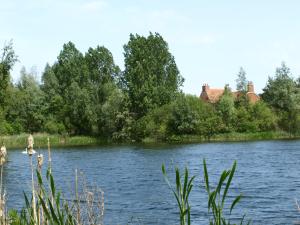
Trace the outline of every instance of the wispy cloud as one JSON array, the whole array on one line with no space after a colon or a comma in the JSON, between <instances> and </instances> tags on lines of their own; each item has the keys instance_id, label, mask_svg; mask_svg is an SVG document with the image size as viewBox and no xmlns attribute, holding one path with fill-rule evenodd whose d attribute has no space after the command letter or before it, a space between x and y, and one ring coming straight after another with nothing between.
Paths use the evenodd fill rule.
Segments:
<instances>
[{"instance_id":1,"label":"wispy cloud","mask_svg":"<svg viewBox=\"0 0 300 225\"><path fill-rule=\"evenodd\" d=\"M85 2L83 3L82 8L84 10L88 12L98 12L104 9L108 4L106 1L100 0L93 0L95 1Z\"/></svg>"}]
</instances>

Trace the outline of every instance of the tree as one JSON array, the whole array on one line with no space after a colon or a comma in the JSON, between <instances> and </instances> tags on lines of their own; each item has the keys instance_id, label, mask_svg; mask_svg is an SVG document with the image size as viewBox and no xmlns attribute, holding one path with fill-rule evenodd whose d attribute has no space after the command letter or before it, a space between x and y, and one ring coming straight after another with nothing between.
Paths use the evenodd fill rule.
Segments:
<instances>
[{"instance_id":1,"label":"tree","mask_svg":"<svg viewBox=\"0 0 300 225\"><path fill-rule=\"evenodd\" d=\"M237 98L235 100L235 104L237 108L240 107L248 107L249 105L249 100L246 94L247 94L247 83L246 74L245 70L241 67L240 66L240 70L237 76L236 83L236 88L238 92Z\"/></svg>"},{"instance_id":2,"label":"tree","mask_svg":"<svg viewBox=\"0 0 300 225\"><path fill-rule=\"evenodd\" d=\"M65 89L70 86L73 82L77 82L77 84L81 87L85 86L87 84L88 80L88 69L86 64L84 58L83 54L78 50L72 42L68 42L68 43L63 45L63 49L62 50L57 58L57 62L53 65L53 70L58 81L60 85L60 93L62 96L65 92Z\"/></svg>"},{"instance_id":3,"label":"tree","mask_svg":"<svg viewBox=\"0 0 300 225\"><path fill-rule=\"evenodd\" d=\"M1 57L0 62L0 105L2 111L7 103L8 92L8 89L10 85L10 72L14 65L18 60L14 50L12 41L11 41L6 44L5 44L3 50L2 48L2 53L0 53Z\"/></svg>"},{"instance_id":4,"label":"tree","mask_svg":"<svg viewBox=\"0 0 300 225\"><path fill-rule=\"evenodd\" d=\"M27 72L24 66L21 71L21 76L16 88L14 91L14 100L10 102L10 104L7 115L7 120L13 124L20 124L25 132L35 132L42 131L44 120L44 103L45 99L44 98L44 94L40 88L39 83L36 77L36 73L34 69L31 70L31 72Z\"/></svg>"},{"instance_id":5,"label":"tree","mask_svg":"<svg viewBox=\"0 0 300 225\"><path fill-rule=\"evenodd\" d=\"M282 66L276 69L276 73L274 78L269 77L268 82L266 86L263 90L262 98L265 102L276 110L280 118L279 122L281 127L285 130L291 133L296 133L299 129L299 119L298 121L300 111L299 107L300 103L300 89L297 85L297 82L293 78L289 69L283 61Z\"/></svg>"},{"instance_id":6,"label":"tree","mask_svg":"<svg viewBox=\"0 0 300 225\"><path fill-rule=\"evenodd\" d=\"M247 91L247 82L246 73L244 69L242 68L244 67L240 67L239 73L237 75L236 83L236 87L237 91L239 91L243 93L246 93Z\"/></svg>"},{"instance_id":7,"label":"tree","mask_svg":"<svg viewBox=\"0 0 300 225\"><path fill-rule=\"evenodd\" d=\"M175 101L171 103L171 115L168 122L168 130L170 134L175 134L180 135L187 134L198 135L202 135L208 139L213 135L220 131L220 126L222 123L220 118L215 111L212 105L200 101L198 97L189 95L180 95Z\"/></svg>"},{"instance_id":8,"label":"tree","mask_svg":"<svg viewBox=\"0 0 300 225\"><path fill-rule=\"evenodd\" d=\"M258 129L256 125L251 119L251 115L249 111L246 107L242 106L240 106L236 111L236 115L234 123L235 125L235 130L238 132L253 132L258 131Z\"/></svg>"},{"instance_id":9,"label":"tree","mask_svg":"<svg viewBox=\"0 0 300 225\"><path fill-rule=\"evenodd\" d=\"M206 114L203 114L204 103L197 98L197 97L189 95L183 95L181 96L180 96L172 103L172 107L171 111L172 113L168 124L169 130L171 133L180 135L183 134L199 134L199 130L198 129L200 125L199 126L200 122L201 116Z\"/></svg>"},{"instance_id":10,"label":"tree","mask_svg":"<svg viewBox=\"0 0 300 225\"><path fill-rule=\"evenodd\" d=\"M276 129L277 118L275 114L271 109L272 108L268 107L266 103L262 101L258 101L258 102L252 105L251 106L251 112L250 110L251 117L251 121L256 124L258 131L270 131Z\"/></svg>"},{"instance_id":11,"label":"tree","mask_svg":"<svg viewBox=\"0 0 300 225\"><path fill-rule=\"evenodd\" d=\"M282 67L277 68L276 71L275 76L274 78L270 77L269 78L266 86L263 90L263 94L262 95L263 100L276 109L281 110L288 110L292 107L291 95L296 93L297 92L296 87L296 83L292 77L292 75L289 68L288 68L284 62L283 62L281 66Z\"/></svg>"},{"instance_id":12,"label":"tree","mask_svg":"<svg viewBox=\"0 0 300 225\"><path fill-rule=\"evenodd\" d=\"M95 110L91 101L89 90L85 88L80 88L77 82L73 81L70 86L66 89L65 104L66 102L65 108L65 112L66 112L64 120L65 124L68 129L69 133L82 135L83 134L93 134L93 125L96 124L96 115Z\"/></svg>"},{"instance_id":13,"label":"tree","mask_svg":"<svg viewBox=\"0 0 300 225\"><path fill-rule=\"evenodd\" d=\"M115 65L111 52L104 47L89 48L87 53L83 55L75 46L72 42L63 45L63 48L58 57L56 62L51 66L47 64L42 77L43 82L42 87L46 95L47 103L47 122L45 129L50 131L61 130L65 127L68 132L74 134L87 134L91 135L98 134L103 134L102 129L103 112L102 107L112 94L117 87L115 83L120 71L119 67ZM59 127L55 130L55 123Z\"/></svg>"},{"instance_id":14,"label":"tree","mask_svg":"<svg viewBox=\"0 0 300 225\"><path fill-rule=\"evenodd\" d=\"M116 141L122 141L130 139L131 131L133 121L129 113L127 96L119 89L113 88L109 96L103 105L102 104L100 110L101 116L99 115L98 123L99 131L102 137L105 137L109 139L112 139Z\"/></svg>"},{"instance_id":15,"label":"tree","mask_svg":"<svg viewBox=\"0 0 300 225\"><path fill-rule=\"evenodd\" d=\"M167 42L157 33L154 34L150 33L148 37L145 37L131 34L129 42L124 46L125 68L123 75L125 90L128 94L131 105L131 112L135 114L136 118L140 118L145 115L150 110L168 103L175 99L183 80L176 65L174 57L169 51Z\"/></svg>"},{"instance_id":16,"label":"tree","mask_svg":"<svg viewBox=\"0 0 300 225\"><path fill-rule=\"evenodd\" d=\"M230 90L228 86L225 86L225 90L223 95L218 102L216 107L218 112L222 119L225 126L225 130L223 131L231 131L232 129L231 124L233 121L235 114L234 99Z\"/></svg>"},{"instance_id":17,"label":"tree","mask_svg":"<svg viewBox=\"0 0 300 225\"><path fill-rule=\"evenodd\" d=\"M108 82L112 82L118 75L120 71L119 67L115 65L114 60L112 54L108 49L103 46L98 46L94 49L90 47L85 55L85 60L87 64L89 71L89 76L90 80L94 83L100 84L104 84Z\"/></svg>"}]
</instances>

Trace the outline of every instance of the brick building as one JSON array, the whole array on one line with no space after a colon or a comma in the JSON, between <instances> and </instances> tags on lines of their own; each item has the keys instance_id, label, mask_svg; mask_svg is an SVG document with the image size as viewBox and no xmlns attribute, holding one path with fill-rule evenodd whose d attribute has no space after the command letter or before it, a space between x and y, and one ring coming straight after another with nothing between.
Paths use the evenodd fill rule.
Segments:
<instances>
[{"instance_id":1,"label":"brick building","mask_svg":"<svg viewBox=\"0 0 300 225\"><path fill-rule=\"evenodd\" d=\"M207 102L214 103L218 102L224 92L224 89L216 88L210 88L208 84L204 84L202 87L202 91L200 97L203 101ZM247 91L246 95L250 102L250 103L254 103L258 101L260 98L255 92L253 82L248 82L247 87ZM232 94L234 98L238 98L242 93L239 91L234 91L236 92L232 92Z\"/></svg>"}]
</instances>

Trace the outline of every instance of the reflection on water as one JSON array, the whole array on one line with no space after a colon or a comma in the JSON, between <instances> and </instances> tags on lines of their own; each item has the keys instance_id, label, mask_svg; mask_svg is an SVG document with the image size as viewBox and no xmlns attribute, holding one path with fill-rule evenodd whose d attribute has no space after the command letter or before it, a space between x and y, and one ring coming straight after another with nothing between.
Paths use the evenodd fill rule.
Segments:
<instances>
[{"instance_id":1,"label":"reflection on water","mask_svg":"<svg viewBox=\"0 0 300 225\"><path fill-rule=\"evenodd\" d=\"M181 168L188 167L192 175L196 175L195 185L191 194L192 216L193 224L207 224L207 198L203 185L202 159L206 158L211 179L215 182L222 170L230 167L234 159L238 161L237 171L233 183L233 188L228 196L233 196L242 191L244 198L232 217L238 216L246 212L248 217L253 219L254 224L291 224L300 219L300 215L297 211L295 205L295 199L300 197L300 141L262 141L260 142L228 143L217 143L163 146L107 146L79 148L53 149L52 157L54 178L64 193L73 190L74 172L76 168L83 172L87 181L101 187L105 194L105 224L126 224L132 220L135 224L178 224L176 202L164 181L161 171L161 164L165 163L170 179L174 178L174 166L177 165ZM4 180L8 196L8 207L20 208L24 205L23 190L28 191L30 187L30 177L29 160L25 155L21 154L21 150L10 150L8 163L5 165ZM47 156L47 150L40 150L40 152ZM48 160L45 156L45 165Z\"/></svg>"}]
</instances>

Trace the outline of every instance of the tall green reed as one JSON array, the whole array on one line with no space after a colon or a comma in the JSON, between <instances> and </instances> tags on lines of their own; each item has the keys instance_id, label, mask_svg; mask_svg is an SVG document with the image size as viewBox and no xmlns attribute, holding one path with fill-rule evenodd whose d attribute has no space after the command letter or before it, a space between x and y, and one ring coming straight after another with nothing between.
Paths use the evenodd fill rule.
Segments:
<instances>
[{"instance_id":1,"label":"tall green reed","mask_svg":"<svg viewBox=\"0 0 300 225\"><path fill-rule=\"evenodd\" d=\"M218 185L214 189L210 186L208 173L207 168L206 160L204 158L203 163L204 175L205 185L208 196L208 211L212 216L209 221L209 225L235 225L230 222L230 216L232 212L235 207L240 201L242 197L242 194L240 194L236 197L234 199L230 205L229 214L229 219L226 219L224 212L226 210L225 206L225 202L228 196L228 192L235 172L237 164L235 160L231 168L231 169L223 171L219 179ZM239 223L240 225L244 224L245 215L244 215ZM248 221L247 224L251 224L251 221Z\"/></svg>"},{"instance_id":2,"label":"tall green reed","mask_svg":"<svg viewBox=\"0 0 300 225\"><path fill-rule=\"evenodd\" d=\"M231 223L230 217L233 210L240 201L242 197L241 194L234 198L234 199L230 204L230 208L228 210L226 207L226 203L228 199L228 194L236 169L237 162L235 160L231 168L231 169L223 171L219 179L218 185L214 188L210 187L209 176L205 159L203 161L204 174L204 178L205 188L208 195L208 205L209 221L209 225L236 225L236 223ZM180 225L191 225L191 208L189 202L189 196L192 189L195 176L189 177L189 172L186 167L185 170L184 175L181 175L179 170L176 166L175 170L176 186L177 187L173 188L168 178L165 167L166 166L162 165L162 172L164 176L166 182L171 189L176 199L179 210ZM245 215L243 215L241 219L237 224L243 225L245 223ZM250 219L247 224L251 224ZM227 209L229 212L227 213Z\"/></svg>"},{"instance_id":3,"label":"tall green reed","mask_svg":"<svg viewBox=\"0 0 300 225\"><path fill-rule=\"evenodd\" d=\"M162 165L162 172L164 176L165 180L172 191L176 199L178 205L180 218L180 225L190 225L191 223L191 219L190 214L191 208L189 204L189 195L193 187L193 181L195 177L195 176L189 178L189 172L187 168L185 168L184 176L183 179L181 174L180 176L180 171L177 167L175 168L176 180L176 185L175 189L174 189L169 181L164 165Z\"/></svg>"}]
</instances>

